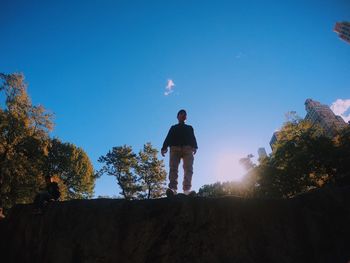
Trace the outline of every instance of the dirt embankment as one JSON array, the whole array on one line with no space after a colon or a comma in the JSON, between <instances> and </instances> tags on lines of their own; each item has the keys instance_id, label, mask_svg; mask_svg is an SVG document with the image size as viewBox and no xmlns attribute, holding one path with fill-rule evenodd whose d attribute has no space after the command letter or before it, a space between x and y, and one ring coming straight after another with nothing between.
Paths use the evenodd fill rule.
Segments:
<instances>
[{"instance_id":1,"label":"dirt embankment","mask_svg":"<svg viewBox=\"0 0 350 263\"><path fill-rule=\"evenodd\" d=\"M239 263L284 262L347 263L350 259L350 187L319 190L287 200L266 199L262 200L253 199L245 200L233 197L215 198L193 198L179 197L171 199L132 201L102 199L96 200L80 200L50 204L44 215L33 215L31 205L19 205L13 208L9 216L0 223L0 240L1 262L75 262L163 262L168 263L177 262L235 262Z\"/></svg>"}]
</instances>

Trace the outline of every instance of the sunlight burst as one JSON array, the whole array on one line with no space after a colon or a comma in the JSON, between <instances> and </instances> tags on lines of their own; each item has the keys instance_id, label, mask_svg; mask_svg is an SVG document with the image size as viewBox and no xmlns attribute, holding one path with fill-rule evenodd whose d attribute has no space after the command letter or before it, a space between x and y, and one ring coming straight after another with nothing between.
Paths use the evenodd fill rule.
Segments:
<instances>
[{"instance_id":1,"label":"sunlight burst","mask_svg":"<svg viewBox=\"0 0 350 263\"><path fill-rule=\"evenodd\" d=\"M241 181L244 176L246 172L242 166L240 165L239 160L245 154L240 154L229 152L227 153L222 153L217 157L216 162L215 177L217 181L225 182L228 181Z\"/></svg>"}]
</instances>

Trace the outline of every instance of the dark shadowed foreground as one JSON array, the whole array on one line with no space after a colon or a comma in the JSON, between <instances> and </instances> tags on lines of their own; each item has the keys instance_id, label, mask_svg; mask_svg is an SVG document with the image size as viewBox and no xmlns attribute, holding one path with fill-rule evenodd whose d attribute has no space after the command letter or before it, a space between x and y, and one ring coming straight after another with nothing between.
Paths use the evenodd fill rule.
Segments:
<instances>
[{"instance_id":1,"label":"dark shadowed foreground","mask_svg":"<svg viewBox=\"0 0 350 263\"><path fill-rule=\"evenodd\" d=\"M106 199L92 200L80 200L50 204L45 215L31 215L31 205L17 205L5 221L0 222L1 240L1 259L7 262L164 262L278 262L314 262L345 263L350 260L350 187L346 188L322 189L287 200L247 200L231 197L213 199L177 197L178 198L139 201L110 200Z\"/></svg>"}]
</instances>

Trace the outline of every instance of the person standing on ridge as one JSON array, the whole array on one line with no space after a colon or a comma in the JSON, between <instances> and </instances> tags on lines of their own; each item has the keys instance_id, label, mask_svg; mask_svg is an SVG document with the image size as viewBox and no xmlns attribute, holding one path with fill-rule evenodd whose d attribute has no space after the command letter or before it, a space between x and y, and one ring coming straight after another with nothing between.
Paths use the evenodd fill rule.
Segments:
<instances>
[{"instance_id":1,"label":"person standing on ridge","mask_svg":"<svg viewBox=\"0 0 350 263\"><path fill-rule=\"evenodd\" d=\"M196 192L192 191L191 193L192 182L193 168L194 155L198 148L196 139L194 133L193 127L185 124L187 118L187 114L185 110L181 109L177 114L178 124L172 126L169 131L163 144L161 151L162 156L164 157L168 150L168 146L170 146L170 156L169 165L170 169L169 174L169 178L170 182L167 189L166 194L169 197L175 195L177 190L178 180L178 167L181 159L183 159L184 178L183 183L183 191L185 195L191 195Z\"/></svg>"}]
</instances>

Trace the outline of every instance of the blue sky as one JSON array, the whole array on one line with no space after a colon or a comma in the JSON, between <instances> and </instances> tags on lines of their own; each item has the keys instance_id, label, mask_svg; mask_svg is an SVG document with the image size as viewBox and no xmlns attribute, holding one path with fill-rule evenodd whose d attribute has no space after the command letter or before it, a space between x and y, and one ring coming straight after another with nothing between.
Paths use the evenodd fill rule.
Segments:
<instances>
[{"instance_id":1,"label":"blue sky","mask_svg":"<svg viewBox=\"0 0 350 263\"><path fill-rule=\"evenodd\" d=\"M97 158L107 153L113 146L131 145L137 153L147 141L159 149L171 125L176 123L176 112L183 107L188 113L188 123L194 127L199 149L195 157L193 184L195 191L204 184L239 179L244 172L237 162L239 157L256 152L260 146L270 150L268 143L273 132L283 124L285 112L295 110L301 116L305 116L304 101L308 97L330 105L338 99L349 100L350 45L339 39L333 29L335 21L350 21L350 2L346 0L303 1L102 1L13 1L1 0L0 17L0 73L23 72L29 85L28 91L34 104L41 104L55 113L55 129L52 135L82 147L88 154L96 169L100 167ZM117 195L119 190L113 177L104 176L96 182L95 195ZM165 95L168 79L173 81L172 93ZM168 166L168 154L164 160Z\"/></svg>"}]
</instances>

